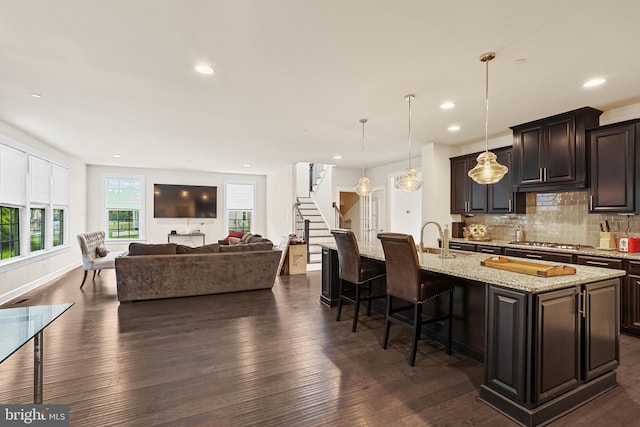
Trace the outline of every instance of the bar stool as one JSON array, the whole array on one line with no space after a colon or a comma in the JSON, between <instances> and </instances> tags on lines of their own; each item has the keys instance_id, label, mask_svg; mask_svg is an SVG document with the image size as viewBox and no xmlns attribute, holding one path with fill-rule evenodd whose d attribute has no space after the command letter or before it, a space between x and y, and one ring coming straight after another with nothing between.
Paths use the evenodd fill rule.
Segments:
<instances>
[{"instance_id":1,"label":"bar stool","mask_svg":"<svg viewBox=\"0 0 640 427\"><path fill-rule=\"evenodd\" d=\"M338 311L336 321L339 321L341 316L343 301L353 304L355 304L352 328L352 332L356 331L359 313L360 304L364 301L368 302L367 311L367 315L371 317L371 310L372 300L384 298L387 293L372 295L373 281L385 275L385 267L383 263L378 262L361 257L355 235L351 230L336 229L331 231L335 238L338 254L340 283L339 286L339 292ZM355 296L352 297L349 293L345 292L344 281L354 284L355 290ZM366 290L367 296L362 296L362 290Z\"/></svg>"},{"instance_id":2,"label":"bar stool","mask_svg":"<svg viewBox=\"0 0 640 427\"><path fill-rule=\"evenodd\" d=\"M394 233L380 233L377 237L381 241L385 257L387 276L387 299L385 328L382 346L386 350L388 340L390 325L392 321L408 326L413 330L413 340L409 362L409 366L414 366L418 341L420 337L422 325L443 320L447 320L448 327L446 349L446 354L451 354L453 293L454 285L448 281L427 277L425 273L421 271L417 252L413 237L410 235ZM449 294L448 303L448 313L440 316L424 319L422 311L423 304L431 299L440 297L445 294ZM411 308L414 310L413 323L409 324L391 315ZM412 303L399 307L392 307L392 297Z\"/></svg>"}]
</instances>

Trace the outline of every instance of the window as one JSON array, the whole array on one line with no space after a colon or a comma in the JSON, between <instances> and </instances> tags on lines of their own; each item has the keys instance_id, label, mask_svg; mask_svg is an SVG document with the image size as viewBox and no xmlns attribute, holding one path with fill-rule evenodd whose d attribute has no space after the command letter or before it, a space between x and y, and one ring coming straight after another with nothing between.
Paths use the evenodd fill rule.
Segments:
<instances>
[{"instance_id":1,"label":"window","mask_svg":"<svg viewBox=\"0 0 640 427\"><path fill-rule=\"evenodd\" d=\"M53 247L64 245L64 209L53 209Z\"/></svg>"},{"instance_id":2,"label":"window","mask_svg":"<svg viewBox=\"0 0 640 427\"><path fill-rule=\"evenodd\" d=\"M67 168L39 154L30 152L30 148L24 147L0 134L0 267L17 262L23 259L40 256L54 249L61 248L68 244L68 225L63 221L69 205L69 172Z\"/></svg>"},{"instance_id":3,"label":"window","mask_svg":"<svg viewBox=\"0 0 640 427\"><path fill-rule=\"evenodd\" d=\"M106 233L108 239L139 239L143 238L141 218L145 217L141 214L144 204L144 181L143 177L105 177L105 198L104 196L106 211Z\"/></svg>"},{"instance_id":4,"label":"window","mask_svg":"<svg viewBox=\"0 0 640 427\"><path fill-rule=\"evenodd\" d=\"M30 238L30 251L33 252L45 249L45 209L41 208L32 208L30 211L30 230L29 234Z\"/></svg>"},{"instance_id":5,"label":"window","mask_svg":"<svg viewBox=\"0 0 640 427\"><path fill-rule=\"evenodd\" d=\"M20 228L19 217L19 209L5 206L0 206L0 260L12 258L20 255L20 245L19 232Z\"/></svg>"},{"instance_id":6,"label":"window","mask_svg":"<svg viewBox=\"0 0 640 427\"><path fill-rule=\"evenodd\" d=\"M227 233L231 231L238 230L246 232L253 232L254 222L255 184L251 183L226 183L225 188L225 217L227 229Z\"/></svg>"}]
</instances>

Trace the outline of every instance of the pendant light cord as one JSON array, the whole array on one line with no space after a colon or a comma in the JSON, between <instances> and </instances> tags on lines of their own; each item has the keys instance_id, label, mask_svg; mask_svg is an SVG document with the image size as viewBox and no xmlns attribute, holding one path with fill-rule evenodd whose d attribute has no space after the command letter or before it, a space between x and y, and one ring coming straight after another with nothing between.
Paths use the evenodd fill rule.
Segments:
<instances>
[{"instance_id":1,"label":"pendant light cord","mask_svg":"<svg viewBox=\"0 0 640 427\"><path fill-rule=\"evenodd\" d=\"M408 161L409 165L408 169L411 169L411 102L414 96L415 95L408 95L405 97L408 101L409 105L408 110L409 114L408 121L408 140L409 146Z\"/></svg>"},{"instance_id":2,"label":"pendant light cord","mask_svg":"<svg viewBox=\"0 0 640 427\"><path fill-rule=\"evenodd\" d=\"M362 177L366 176L365 175L365 124L367 120L367 119L361 119L362 127Z\"/></svg>"},{"instance_id":3,"label":"pendant light cord","mask_svg":"<svg viewBox=\"0 0 640 427\"><path fill-rule=\"evenodd\" d=\"M486 152L488 152L488 133L489 111L489 60L484 61L486 65L486 69L485 88L486 86L485 95L485 105L486 109L485 128L485 134Z\"/></svg>"}]
</instances>

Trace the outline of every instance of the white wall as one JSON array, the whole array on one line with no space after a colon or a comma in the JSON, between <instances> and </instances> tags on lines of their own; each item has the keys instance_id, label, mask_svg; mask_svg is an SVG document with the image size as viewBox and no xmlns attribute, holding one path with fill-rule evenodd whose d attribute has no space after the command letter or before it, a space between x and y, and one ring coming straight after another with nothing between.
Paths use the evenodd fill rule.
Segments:
<instances>
[{"instance_id":1,"label":"white wall","mask_svg":"<svg viewBox=\"0 0 640 427\"><path fill-rule=\"evenodd\" d=\"M132 175L143 175L145 179L145 224L146 228L145 241L149 243L167 243L167 235L172 229L182 233L188 228L200 228L202 232L206 234L206 244L215 243L226 236L224 224L225 193L224 180L232 180L238 182L254 182L256 186L256 211L254 221L254 232L269 238L266 234L266 175L228 174L211 172L133 168L126 168L98 166L87 166L87 186L88 190L87 201L87 229L92 230L99 230L104 229L103 221L104 217L102 195L102 175L107 174ZM217 186L217 219L187 219L153 218L153 187L154 183L200 185ZM115 249L126 249L128 242L118 244L110 242L108 246ZM275 243L279 242L280 236L275 236ZM199 222L205 222L202 227Z\"/></svg>"},{"instance_id":2,"label":"white wall","mask_svg":"<svg viewBox=\"0 0 640 427\"><path fill-rule=\"evenodd\" d=\"M267 205L267 212L266 237L278 244L280 238L294 232L293 223L293 205L295 201L295 190L294 181L295 169L294 165L288 165L284 168L267 175L267 189L266 193Z\"/></svg>"},{"instance_id":3,"label":"white wall","mask_svg":"<svg viewBox=\"0 0 640 427\"><path fill-rule=\"evenodd\" d=\"M81 265L81 255L77 242L76 235L86 230L86 165L74 157L61 152L41 141L5 123L0 122L0 134L14 142L18 148L22 148L34 153L41 154L68 167L70 187L69 200L69 209L67 245L63 248L42 256L22 261L15 262L0 268L0 304L12 299L53 279Z\"/></svg>"},{"instance_id":4,"label":"white wall","mask_svg":"<svg viewBox=\"0 0 640 427\"><path fill-rule=\"evenodd\" d=\"M294 168L295 176L294 181L295 185L294 190L296 196L303 197L309 197L309 163L303 162L295 164Z\"/></svg>"}]
</instances>

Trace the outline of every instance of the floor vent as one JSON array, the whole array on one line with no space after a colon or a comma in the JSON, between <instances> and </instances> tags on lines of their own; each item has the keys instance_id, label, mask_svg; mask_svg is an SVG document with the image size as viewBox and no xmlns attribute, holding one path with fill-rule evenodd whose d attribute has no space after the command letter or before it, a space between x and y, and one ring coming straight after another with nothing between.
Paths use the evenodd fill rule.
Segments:
<instances>
[{"instance_id":1,"label":"floor vent","mask_svg":"<svg viewBox=\"0 0 640 427\"><path fill-rule=\"evenodd\" d=\"M15 302L14 305L21 304L29 300L27 299L22 299L20 300Z\"/></svg>"}]
</instances>

